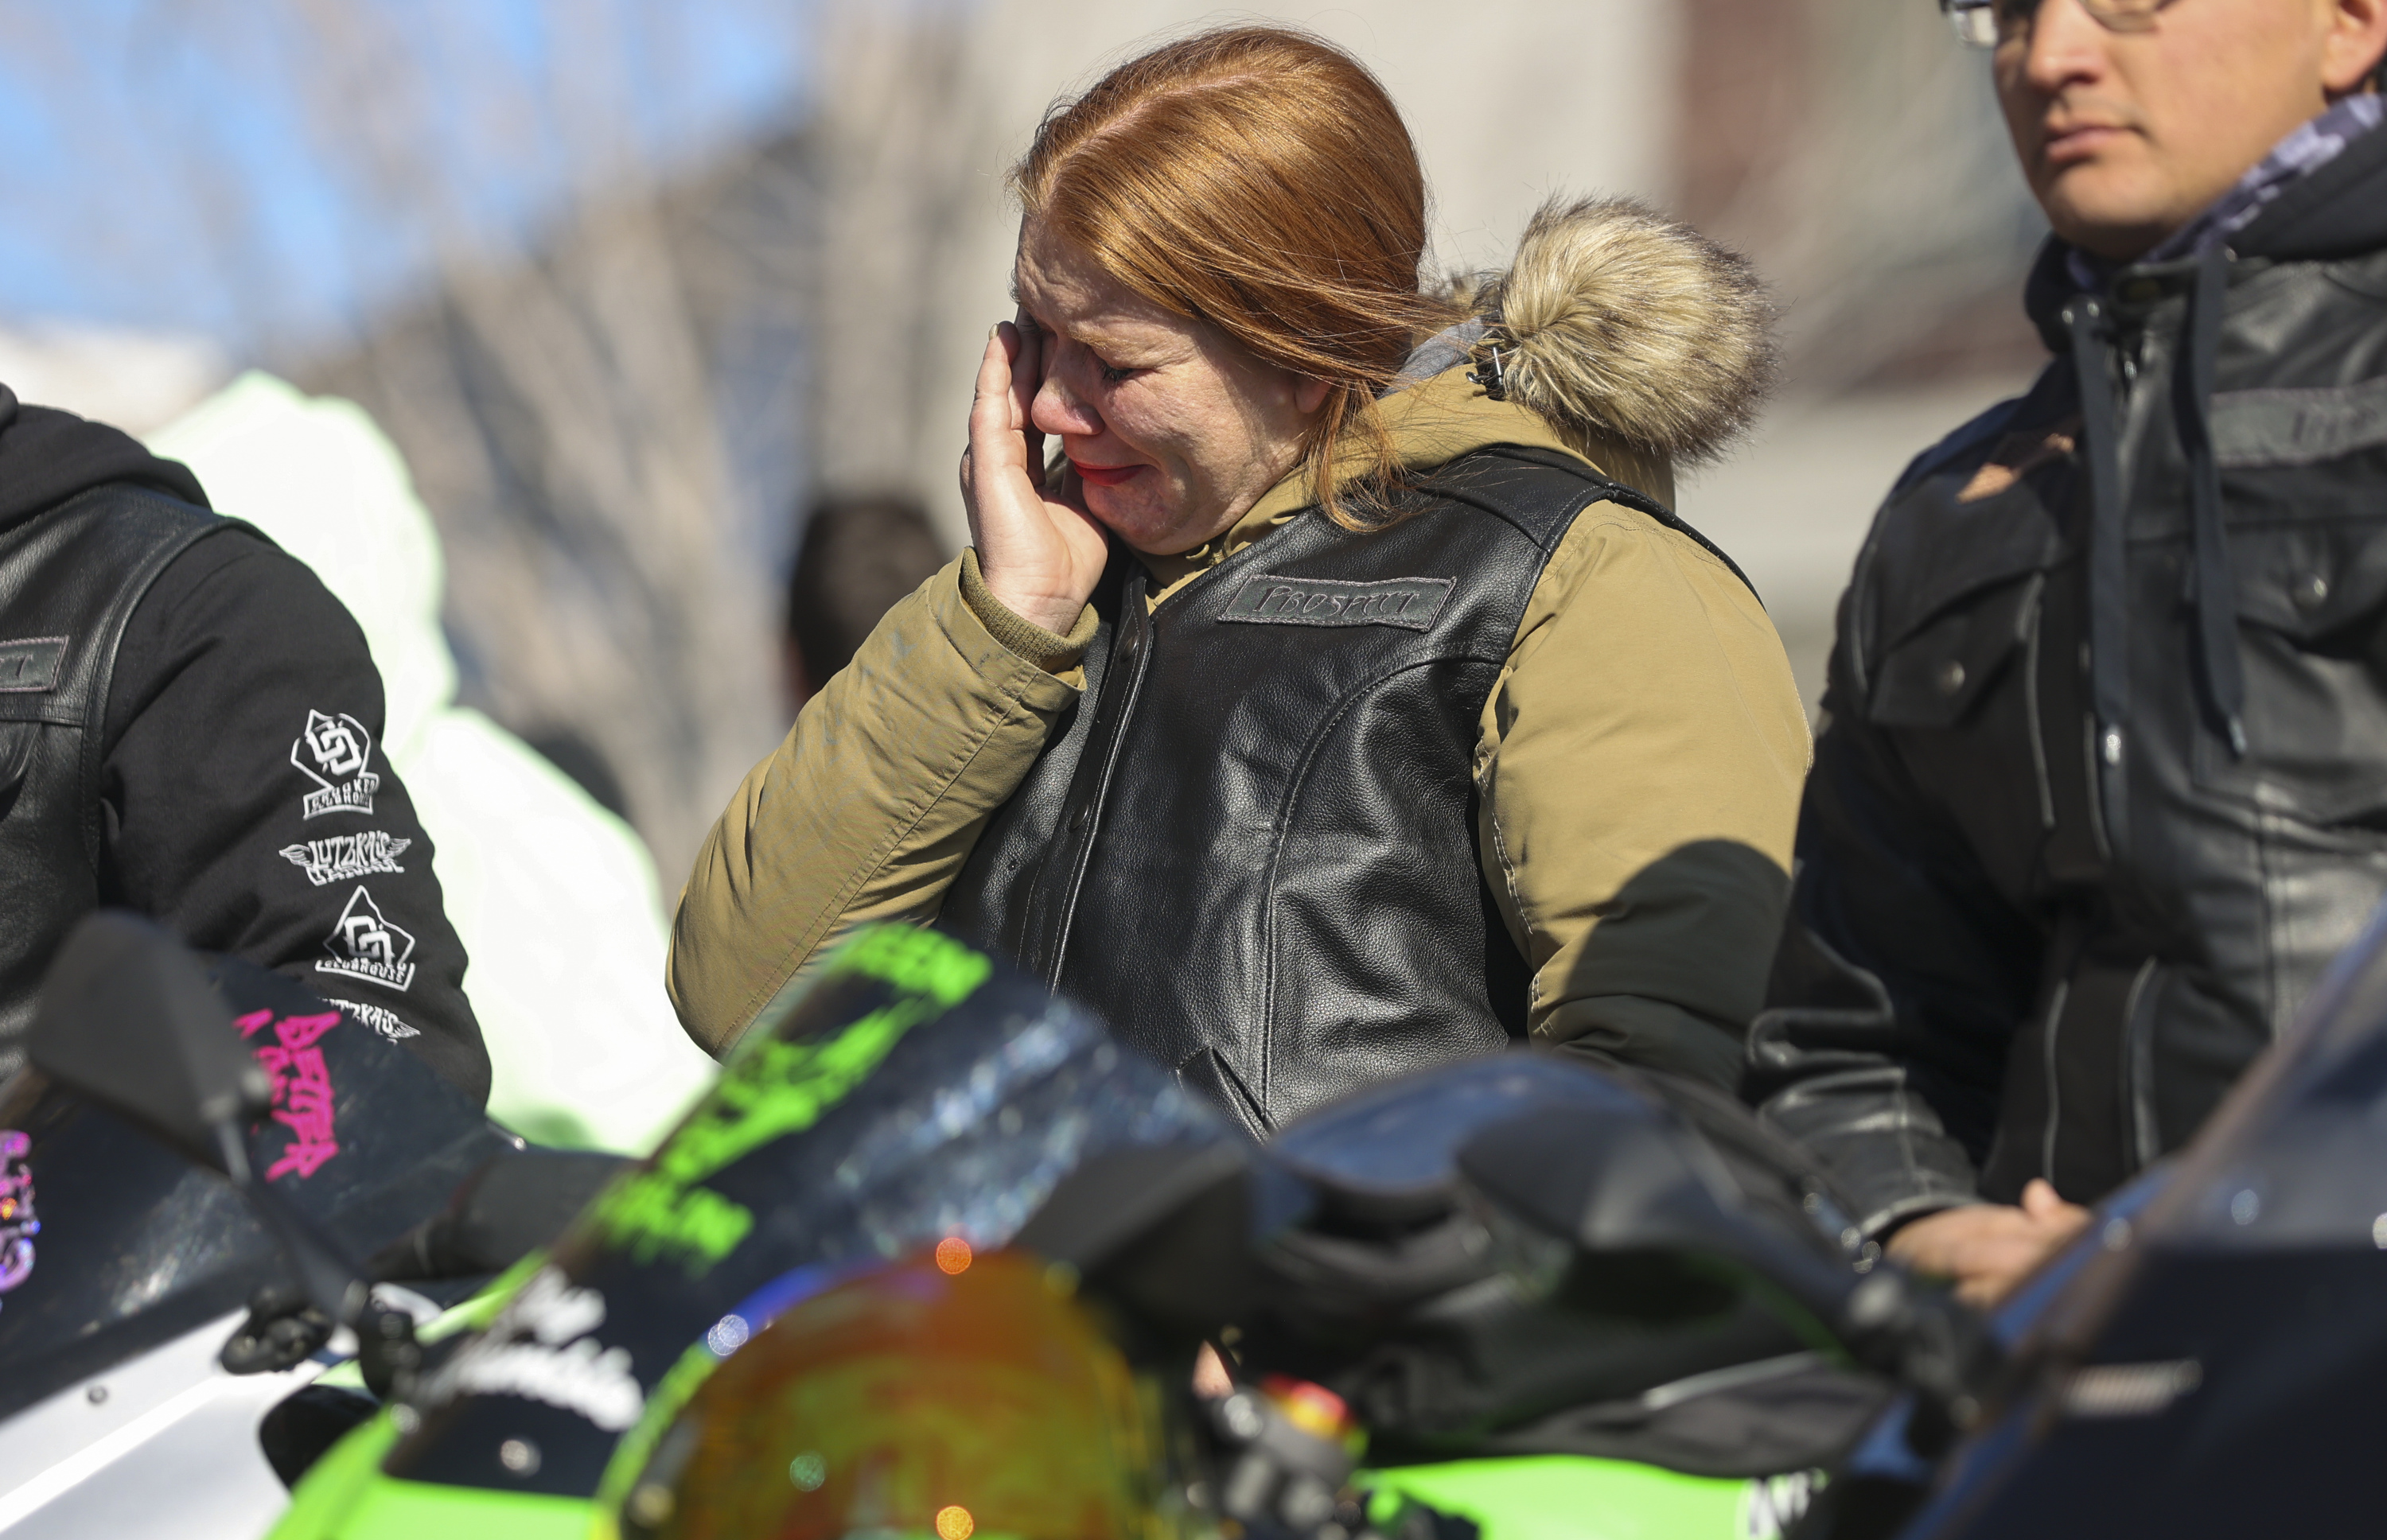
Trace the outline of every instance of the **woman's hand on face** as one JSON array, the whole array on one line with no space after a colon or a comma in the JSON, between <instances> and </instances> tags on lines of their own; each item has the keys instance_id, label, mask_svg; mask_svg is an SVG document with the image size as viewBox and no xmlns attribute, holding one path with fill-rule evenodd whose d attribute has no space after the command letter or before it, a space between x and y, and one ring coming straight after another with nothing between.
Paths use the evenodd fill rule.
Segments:
<instances>
[{"instance_id":1,"label":"woman's hand on face","mask_svg":"<svg viewBox=\"0 0 2387 1540\"><path fill-rule=\"evenodd\" d=\"M961 486L982 577L991 594L1014 612L1048 631L1066 635L1075 625L1103 572L1108 555L1105 536L1074 494L1075 474L1064 474L1065 495L1043 487L1043 435L1031 424L1030 410L1042 380L1039 341L1033 330L1006 322L990 337L979 373L969 424L969 445L961 463Z\"/></svg>"}]
</instances>

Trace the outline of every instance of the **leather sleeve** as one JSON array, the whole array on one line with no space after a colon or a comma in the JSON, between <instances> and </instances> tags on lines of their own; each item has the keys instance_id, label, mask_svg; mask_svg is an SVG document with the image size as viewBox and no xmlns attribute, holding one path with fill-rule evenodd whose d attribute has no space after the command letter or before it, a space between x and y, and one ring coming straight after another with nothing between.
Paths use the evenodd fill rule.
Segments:
<instances>
[{"instance_id":1,"label":"leather sleeve","mask_svg":"<svg viewBox=\"0 0 2387 1540\"><path fill-rule=\"evenodd\" d=\"M1862 563L1842 611L1825 704L1829 724L1819 740L1800 814L1793 906L1767 988L1767 1007L1751 1026L1744 1092L1769 1128L1804 1148L1851 1203L1861 1228L1876 1237L1909 1218L1977 1199L1977 1168L1988 1147L2012 1028L2027 1012L2037 959L2032 932L1994 890L1956 829L1914 787L1886 732L1867 723L1850 617L1865 575Z\"/></svg>"},{"instance_id":2,"label":"leather sleeve","mask_svg":"<svg viewBox=\"0 0 2387 1540\"><path fill-rule=\"evenodd\" d=\"M1810 747L1804 714L1776 631L1748 587L1696 541L1617 505L1597 504L1578 517L1543 573L1478 729L1479 841L1486 880L1532 974L1527 1026L1534 1039L1616 1064L1677 1073L1729 1089L1740 1072L1745 1025L1762 1004L1767 967L1787 902L1790 847Z\"/></svg>"},{"instance_id":3,"label":"leather sleeve","mask_svg":"<svg viewBox=\"0 0 2387 1540\"><path fill-rule=\"evenodd\" d=\"M230 529L201 540L167 567L133 612L119 649L107 704L101 780L101 902L150 915L195 947L232 954L286 974L412 1050L481 1103L488 1096L491 1066L463 986L466 953L445 915L428 839L380 746L385 703L382 681L356 621L306 565L253 535Z\"/></svg>"},{"instance_id":4,"label":"leather sleeve","mask_svg":"<svg viewBox=\"0 0 2387 1540\"><path fill-rule=\"evenodd\" d=\"M750 773L704 841L675 915L666 984L685 1029L711 1053L726 1053L761 1008L810 960L852 928L872 921L931 919L990 817L1027 776L1061 713L1080 696L1075 662L1093 630L1090 611L1071 637L1020 643L1030 658L991 631L964 593L966 552L891 609L846 667L807 702L782 745Z\"/></svg>"}]
</instances>

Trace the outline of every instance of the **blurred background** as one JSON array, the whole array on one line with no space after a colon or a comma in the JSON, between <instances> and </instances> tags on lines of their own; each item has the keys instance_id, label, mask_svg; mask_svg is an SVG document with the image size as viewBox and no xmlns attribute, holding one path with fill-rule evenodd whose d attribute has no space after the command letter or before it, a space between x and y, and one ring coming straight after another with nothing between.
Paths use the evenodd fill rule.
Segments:
<instances>
[{"instance_id":1,"label":"blurred background","mask_svg":"<svg viewBox=\"0 0 2387 1540\"><path fill-rule=\"evenodd\" d=\"M786 586L814 506L916 500L945 550L965 538L954 480L975 360L1005 299L1013 226L1001 179L1051 99L1155 38L1231 19L1279 18L1324 32L1376 69L1410 118L1436 199L1435 265L1497 265L1534 205L1554 193L1637 194L1751 254L1785 308L1786 387L1754 439L1686 482L1682 511L1747 566L1779 622L1812 705L1837 592L1877 499L1904 460L2028 377L2040 353L2019 311L2018 281L2042 230L2007 152L1979 57L1958 48L1929 0L1378 0L1205 9L1175 0L0 0L0 377L25 398L152 432L252 366L362 406L398 445L446 551L445 624L464 703L516 732L630 821L654 854L667 903L711 818L793 713L782 638Z\"/></svg>"}]
</instances>

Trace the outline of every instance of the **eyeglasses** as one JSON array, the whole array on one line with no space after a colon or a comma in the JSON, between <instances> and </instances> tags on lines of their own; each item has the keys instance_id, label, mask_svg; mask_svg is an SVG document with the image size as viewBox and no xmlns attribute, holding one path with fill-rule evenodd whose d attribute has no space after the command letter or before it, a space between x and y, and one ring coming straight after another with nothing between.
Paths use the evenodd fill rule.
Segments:
<instances>
[{"instance_id":1,"label":"eyeglasses","mask_svg":"<svg viewBox=\"0 0 2387 1540\"><path fill-rule=\"evenodd\" d=\"M1973 47L1992 48L2027 32L2043 0L1940 0L1940 6L1961 41ZM2174 0L2076 0L2082 9L2106 30L2117 32L2141 32L2154 30L2156 14Z\"/></svg>"}]
</instances>

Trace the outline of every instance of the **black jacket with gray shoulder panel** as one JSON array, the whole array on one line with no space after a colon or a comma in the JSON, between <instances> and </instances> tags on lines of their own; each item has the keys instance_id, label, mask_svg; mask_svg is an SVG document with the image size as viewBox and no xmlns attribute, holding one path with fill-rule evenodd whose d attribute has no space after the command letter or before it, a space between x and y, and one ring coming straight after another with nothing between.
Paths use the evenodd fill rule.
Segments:
<instances>
[{"instance_id":1,"label":"black jacket with gray shoulder panel","mask_svg":"<svg viewBox=\"0 0 2387 1540\"><path fill-rule=\"evenodd\" d=\"M1968 424L1912 465L1876 519L1842 601L1814 767L1802 806L1793 915L1750 1045L1746 1088L1767 1122L1823 1160L1878 1234L1908 1217L1981 1197L2011 1203L2034 1176L2090 1202L2191 1137L2387 894L2387 133L2374 133L2290 189L2210 259L2125 268L2093 296L2072 282L2068 247L2052 242L2032 278L2028 305L2057 357L2030 392Z\"/></svg>"}]
</instances>

